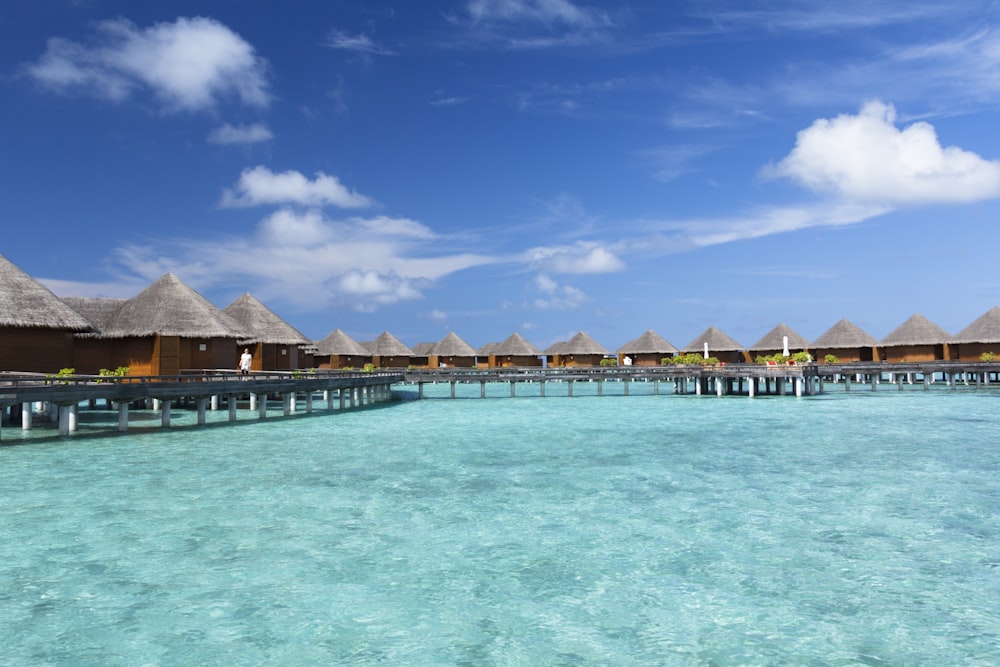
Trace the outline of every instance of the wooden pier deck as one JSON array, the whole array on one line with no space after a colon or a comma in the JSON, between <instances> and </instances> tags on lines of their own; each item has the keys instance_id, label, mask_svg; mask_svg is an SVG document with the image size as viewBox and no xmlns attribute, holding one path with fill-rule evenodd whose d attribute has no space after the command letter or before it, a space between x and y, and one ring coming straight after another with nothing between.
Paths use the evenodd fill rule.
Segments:
<instances>
[{"instance_id":1,"label":"wooden pier deck","mask_svg":"<svg viewBox=\"0 0 1000 667\"><path fill-rule=\"evenodd\" d=\"M172 406L178 403L194 403L198 412L197 424L204 425L206 410L218 409L222 401L226 401L230 422L235 422L237 401L245 398L262 419L267 415L267 396L280 396L284 415L295 413L297 396L304 396L306 413L311 413L315 394L322 392L328 410L332 410L335 396L341 409L385 401L390 398L390 386L404 380L399 372L352 372L340 371L298 372L259 372L244 376L232 371L199 371L176 376L135 376L113 377L78 376L57 377L32 374L0 374L0 414L4 425L18 423L23 430L31 430L35 406L43 403L58 422L60 435L68 435L76 430L76 417L80 404L102 401L118 409L118 431L128 431L128 415L130 406L141 403L160 411L162 426L170 427Z\"/></svg>"}]
</instances>

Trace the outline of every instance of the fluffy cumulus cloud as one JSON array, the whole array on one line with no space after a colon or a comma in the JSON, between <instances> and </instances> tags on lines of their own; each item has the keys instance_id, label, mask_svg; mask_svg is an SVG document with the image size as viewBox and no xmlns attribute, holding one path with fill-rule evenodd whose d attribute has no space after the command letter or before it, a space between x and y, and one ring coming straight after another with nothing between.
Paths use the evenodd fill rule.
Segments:
<instances>
[{"instance_id":1,"label":"fluffy cumulus cloud","mask_svg":"<svg viewBox=\"0 0 1000 667\"><path fill-rule=\"evenodd\" d=\"M587 296L580 290L569 285L560 284L547 275L539 274L535 280L535 289L539 292L539 296L532 303L533 307L539 310L569 310L577 308L587 301Z\"/></svg>"},{"instance_id":2,"label":"fluffy cumulus cloud","mask_svg":"<svg viewBox=\"0 0 1000 667\"><path fill-rule=\"evenodd\" d=\"M313 180L294 170L276 173L263 166L243 170L237 183L233 188L224 190L220 205L227 208L266 205L294 204L308 206L322 206L329 205L345 208L362 208L373 204L371 199L345 187L336 177L318 172Z\"/></svg>"},{"instance_id":3,"label":"fluffy cumulus cloud","mask_svg":"<svg viewBox=\"0 0 1000 667\"><path fill-rule=\"evenodd\" d=\"M530 262L549 273L562 274L593 274L617 272L625 270L625 264L617 255L604 247L590 243L580 242L572 246L538 247L530 249L527 254Z\"/></svg>"},{"instance_id":4,"label":"fluffy cumulus cloud","mask_svg":"<svg viewBox=\"0 0 1000 667\"><path fill-rule=\"evenodd\" d=\"M341 300L352 302L355 310L363 312L373 312L379 307L402 301L422 298L422 293L414 284L414 280L402 277L392 272L383 273L373 269L367 270L352 270L334 278L331 282L332 287Z\"/></svg>"},{"instance_id":5,"label":"fluffy cumulus cloud","mask_svg":"<svg viewBox=\"0 0 1000 667\"><path fill-rule=\"evenodd\" d=\"M916 122L900 130L896 125L896 112L893 106L879 102L871 102L864 105L857 115L840 115L833 119L820 119L798 134L795 149L765 174L789 178L816 192L831 193L844 200L896 206L945 202L968 202L1000 197L1000 164L954 146L942 147L933 126L925 122Z\"/></svg>"},{"instance_id":6,"label":"fluffy cumulus cloud","mask_svg":"<svg viewBox=\"0 0 1000 667\"><path fill-rule=\"evenodd\" d=\"M102 22L93 44L81 44L58 38L49 39L45 53L37 61L26 66L27 73L43 85L65 92L86 92L117 101L123 100L140 88L151 90L169 110L200 111L213 109L224 98L234 98L247 105L261 107L270 101L266 62L256 55L254 48L240 36L218 21L205 17L182 18L172 23L159 23L143 30L124 19Z\"/></svg>"},{"instance_id":7,"label":"fluffy cumulus cloud","mask_svg":"<svg viewBox=\"0 0 1000 667\"><path fill-rule=\"evenodd\" d=\"M209 143L224 145L245 145L266 142L273 139L273 134L266 125L258 123L247 125L233 125L226 123L221 126L212 130L208 136Z\"/></svg>"}]
</instances>

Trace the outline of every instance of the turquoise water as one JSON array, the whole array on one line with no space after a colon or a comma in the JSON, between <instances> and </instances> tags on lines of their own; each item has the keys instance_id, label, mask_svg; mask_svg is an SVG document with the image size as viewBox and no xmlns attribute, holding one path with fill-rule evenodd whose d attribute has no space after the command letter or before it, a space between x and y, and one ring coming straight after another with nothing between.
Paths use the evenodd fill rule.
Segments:
<instances>
[{"instance_id":1,"label":"turquoise water","mask_svg":"<svg viewBox=\"0 0 1000 667\"><path fill-rule=\"evenodd\" d=\"M1000 394L993 390L833 391L815 398L651 396L651 388L633 385L631 397L609 384L600 398L579 384L572 399L550 384L547 398L509 397L506 384L489 388L494 400L478 400L479 386L459 387L460 400L447 400L447 384L425 389L434 400L257 422L243 409L239 426L158 430L155 415L136 415L130 435L86 435L100 415L81 412L81 433L65 440L5 427L0 455L0 665L288 665L343 664L432 665L1000 665ZM187 418L175 409L175 426Z\"/></svg>"}]
</instances>

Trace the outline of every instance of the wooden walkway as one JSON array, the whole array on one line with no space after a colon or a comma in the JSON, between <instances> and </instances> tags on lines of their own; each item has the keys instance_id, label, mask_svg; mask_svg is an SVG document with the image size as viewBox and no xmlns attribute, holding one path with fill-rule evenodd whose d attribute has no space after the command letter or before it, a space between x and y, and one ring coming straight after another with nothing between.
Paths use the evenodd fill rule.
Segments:
<instances>
[{"instance_id":1,"label":"wooden walkway","mask_svg":"<svg viewBox=\"0 0 1000 667\"><path fill-rule=\"evenodd\" d=\"M424 398L424 384L450 383L450 397L455 398L457 384L480 384L480 398L486 398L486 384L505 383L510 384L510 397L517 396L517 385L529 383L539 385L539 395L545 397L547 384L565 385L565 395L572 396L576 382L597 383L597 394L602 395L605 382L622 382L626 397L632 382L653 382L653 393L658 396L665 383L668 393L724 396L793 395L797 396L822 394L826 383L841 383L848 392L854 386L869 386L873 392L882 384L896 385L900 390L914 382L926 389L943 382L954 389L961 385L981 387L1000 383L1000 363L941 362L916 363L880 363L808 364L785 366L746 364L729 364L721 366L590 367L470 369L466 368L409 369L404 372L404 382L418 386L418 398Z\"/></svg>"},{"instance_id":2,"label":"wooden walkway","mask_svg":"<svg viewBox=\"0 0 1000 667\"><path fill-rule=\"evenodd\" d=\"M232 371L205 371L173 376L141 376L107 377L83 376L56 377L32 374L0 374L0 414L3 424L18 424L23 431L32 429L36 407L44 410L52 421L58 421L59 435L68 435L76 430L80 403L96 404L101 401L118 410L118 431L127 432L130 406L140 405L160 411L162 427L171 426L172 405L192 403L196 408L198 425L205 425L207 409L217 410L223 401L227 404L230 422L237 422L237 400L246 399L262 420L267 416L267 396L279 396L285 416L296 412L298 395L304 397L306 413L312 413L314 396L321 392L328 410L334 409L335 396L340 409L387 401L391 395L390 386L403 380L402 374L397 372L260 372L242 376Z\"/></svg>"}]
</instances>

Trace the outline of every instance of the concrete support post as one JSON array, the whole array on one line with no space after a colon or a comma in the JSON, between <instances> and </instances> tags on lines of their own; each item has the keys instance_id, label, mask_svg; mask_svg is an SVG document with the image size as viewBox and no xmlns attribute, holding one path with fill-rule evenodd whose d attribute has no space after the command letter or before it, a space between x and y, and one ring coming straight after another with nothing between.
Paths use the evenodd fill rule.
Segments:
<instances>
[{"instance_id":1,"label":"concrete support post","mask_svg":"<svg viewBox=\"0 0 1000 667\"><path fill-rule=\"evenodd\" d=\"M118 431L124 433L128 431L128 422L129 406L128 402L123 402L118 404L117 403L118 415Z\"/></svg>"},{"instance_id":2,"label":"concrete support post","mask_svg":"<svg viewBox=\"0 0 1000 667\"><path fill-rule=\"evenodd\" d=\"M630 381L627 377L623 382L624 388L623 386L625 396L629 396L630 385Z\"/></svg>"},{"instance_id":3,"label":"concrete support post","mask_svg":"<svg viewBox=\"0 0 1000 667\"><path fill-rule=\"evenodd\" d=\"M597 393L598 397L603 396L603 381L599 379L597 382L598 386L597 390L598 389Z\"/></svg>"},{"instance_id":4,"label":"concrete support post","mask_svg":"<svg viewBox=\"0 0 1000 667\"><path fill-rule=\"evenodd\" d=\"M484 381L480 381L480 396L481 400L486 398L486 382ZM544 390L544 384L543 386L543 392Z\"/></svg>"},{"instance_id":5,"label":"concrete support post","mask_svg":"<svg viewBox=\"0 0 1000 667\"><path fill-rule=\"evenodd\" d=\"M514 381L510 381L510 397L513 398L515 397L515 383Z\"/></svg>"},{"instance_id":6,"label":"concrete support post","mask_svg":"<svg viewBox=\"0 0 1000 667\"><path fill-rule=\"evenodd\" d=\"M418 399L423 399L424 397L424 383L422 382L418 382Z\"/></svg>"},{"instance_id":7,"label":"concrete support post","mask_svg":"<svg viewBox=\"0 0 1000 667\"><path fill-rule=\"evenodd\" d=\"M311 390L305 394L306 410L306 414L311 414L313 410L313 396Z\"/></svg>"},{"instance_id":8,"label":"concrete support post","mask_svg":"<svg viewBox=\"0 0 1000 667\"><path fill-rule=\"evenodd\" d=\"M257 394L251 392L249 395L249 410L253 411L257 409Z\"/></svg>"},{"instance_id":9,"label":"concrete support post","mask_svg":"<svg viewBox=\"0 0 1000 667\"><path fill-rule=\"evenodd\" d=\"M923 378L923 387L925 391L928 391L930 386L931 377L928 373L924 373Z\"/></svg>"},{"instance_id":10,"label":"concrete support post","mask_svg":"<svg viewBox=\"0 0 1000 667\"><path fill-rule=\"evenodd\" d=\"M161 410L162 408L162 402L161 400L157 398L153 398L152 401L152 405L151 409L154 411Z\"/></svg>"},{"instance_id":11,"label":"concrete support post","mask_svg":"<svg viewBox=\"0 0 1000 667\"><path fill-rule=\"evenodd\" d=\"M282 394L283 416L289 416L292 411L292 405L294 397L293 394L284 393L286 394Z\"/></svg>"},{"instance_id":12,"label":"concrete support post","mask_svg":"<svg viewBox=\"0 0 1000 667\"><path fill-rule=\"evenodd\" d=\"M544 378L540 380L540 397L545 397L545 382Z\"/></svg>"},{"instance_id":13,"label":"concrete support post","mask_svg":"<svg viewBox=\"0 0 1000 667\"><path fill-rule=\"evenodd\" d=\"M658 396L659 394L659 389L660 381L658 378L653 380L654 388L654 396Z\"/></svg>"},{"instance_id":14,"label":"concrete support post","mask_svg":"<svg viewBox=\"0 0 1000 667\"><path fill-rule=\"evenodd\" d=\"M213 412L219 410L220 398L218 395L212 395L210 402L210 408Z\"/></svg>"},{"instance_id":15,"label":"concrete support post","mask_svg":"<svg viewBox=\"0 0 1000 667\"><path fill-rule=\"evenodd\" d=\"M171 424L171 401L167 400L161 402L161 427L165 428L169 428Z\"/></svg>"},{"instance_id":16,"label":"concrete support post","mask_svg":"<svg viewBox=\"0 0 1000 667\"><path fill-rule=\"evenodd\" d=\"M233 422L237 421L237 397L234 395L230 395L227 397L228 411L228 418L229 422Z\"/></svg>"},{"instance_id":17,"label":"concrete support post","mask_svg":"<svg viewBox=\"0 0 1000 667\"><path fill-rule=\"evenodd\" d=\"M800 377L796 377L794 383L795 381L795 396L801 398L803 395L803 386L804 378Z\"/></svg>"},{"instance_id":18,"label":"concrete support post","mask_svg":"<svg viewBox=\"0 0 1000 667\"><path fill-rule=\"evenodd\" d=\"M955 390L956 388L956 373L948 373L948 381L950 389Z\"/></svg>"},{"instance_id":19,"label":"concrete support post","mask_svg":"<svg viewBox=\"0 0 1000 667\"><path fill-rule=\"evenodd\" d=\"M716 390L716 395L721 398L724 394L724 383L721 378L715 378Z\"/></svg>"},{"instance_id":20,"label":"concrete support post","mask_svg":"<svg viewBox=\"0 0 1000 667\"><path fill-rule=\"evenodd\" d=\"M258 404L258 419L266 419L267 415L267 395L265 392L260 398Z\"/></svg>"},{"instance_id":21,"label":"concrete support post","mask_svg":"<svg viewBox=\"0 0 1000 667\"><path fill-rule=\"evenodd\" d=\"M21 403L21 422L22 430L28 431L32 430L33 424L33 417L32 402Z\"/></svg>"},{"instance_id":22,"label":"concrete support post","mask_svg":"<svg viewBox=\"0 0 1000 667\"><path fill-rule=\"evenodd\" d=\"M284 395L287 397L286 402L287 410L286 415L297 412L297 392L293 391L288 394Z\"/></svg>"},{"instance_id":23,"label":"concrete support post","mask_svg":"<svg viewBox=\"0 0 1000 667\"><path fill-rule=\"evenodd\" d=\"M851 379L849 375L845 375L844 377L845 389L846 392L850 392L851 388Z\"/></svg>"},{"instance_id":24,"label":"concrete support post","mask_svg":"<svg viewBox=\"0 0 1000 667\"><path fill-rule=\"evenodd\" d=\"M695 391L696 395L700 396L702 393L702 382L700 378L696 378L695 381L696 388Z\"/></svg>"},{"instance_id":25,"label":"concrete support post","mask_svg":"<svg viewBox=\"0 0 1000 667\"><path fill-rule=\"evenodd\" d=\"M455 399L456 395L456 381L452 380L451 382L450 380L450 397L451 399Z\"/></svg>"},{"instance_id":26,"label":"concrete support post","mask_svg":"<svg viewBox=\"0 0 1000 667\"><path fill-rule=\"evenodd\" d=\"M568 397L572 397L573 395L573 390L574 380L569 380L567 384L568 384Z\"/></svg>"},{"instance_id":27,"label":"concrete support post","mask_svg":"<svg viewBox=\"0 0 1000 667\"><path fill-rule=\"evenodd\" d=\"M326 407L327 411L333 411L333 395L331 391L325 389L324 394L324 398L326 402Z\"/></svg>"},{"instance_id":28,"label":"concrete support post","mask_svg":"<svg viewBox=\"0 0 1000 667\"><path fill-rule=\"evenodd\" d=\"M748 377L747 380L749 397L753 398L756 394L756 380L752 377Z\"/></svg>"},{"instance_id":29,"label":"concrete support post","mask_svg":"<svg viewBox=\"0 0 1000 667\"><path fill-rule=\"evenodd\" d=\"M898 385L898 390L902 391L904 387L904 378L901 374L900 376L895 376L896 381Z\"/></svg>"},{"instance_id":30,"label":"concrete support post","mask_svg":"<svg viewBox=\"0 0 1000 667\"><path fill-rule=\"evenodd\" d=\"M68 436L70 432L70 411L67 409L60 409L58 412L58 432L60 436Z\"/></svg>"},{"instance_id":31,"label":"concrete support post","mask_svg":"<svg viewBox=\"0 0 1000 667\"><path fill-rule=\"evenodd\" d=\"M877 390L878 379L879 375L873 372L869 377L871 387L871 391L874 392Z\"/></svg>"},{"instance_id":32,"label":"concrete support post","mask_svg":"<svg viewBox=\"0 0 1000 667\"><path fill-rule=\"evenodd\" d=\"M345 402L346 400L345 391L342 387L339 392L339 410L345 410ZM419 394L419 398L423 399L422 384L423 383L419 383L419 387L420 389Z\"/></svg>"},{"instance_id":33,"label":"concrete support post","mask_svg":"<svg viewBox=\"0 0 1000 667\"><path fill-rule=\"evenodd\" d=\"M200 396L197 400L197 424L202 427L206 422L206 414L208 399Z\"/></svg>"}]
</instances>

